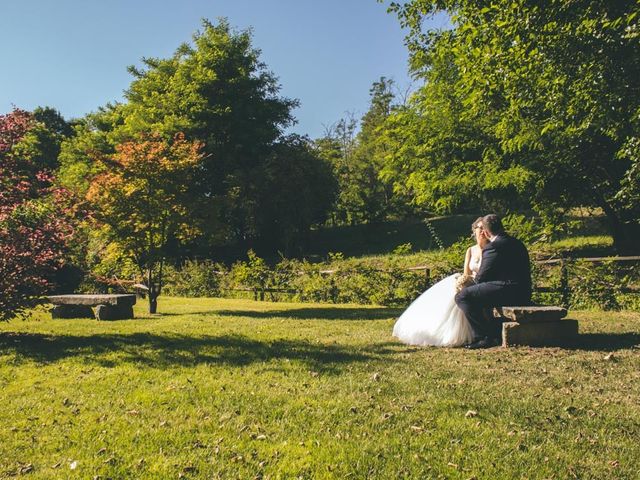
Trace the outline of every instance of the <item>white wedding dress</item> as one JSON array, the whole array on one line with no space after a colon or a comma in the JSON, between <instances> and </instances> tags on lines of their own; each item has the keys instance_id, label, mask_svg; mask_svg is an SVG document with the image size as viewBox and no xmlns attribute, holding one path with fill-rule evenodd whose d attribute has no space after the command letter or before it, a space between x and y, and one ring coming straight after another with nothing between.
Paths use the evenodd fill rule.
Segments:
<instances>
[{"instance_id":1,"label":"white wedding dress","mask_svg":"<svg viewBox=\"0 0 640 480\"><path fill-rule=\"evenodd\" d=\"M464 314L455 303L456 285L456 279L460 274L455 274L447 277L435 284L421 295L404 311L395 324L392 335L408 345L453 347L465 345L473 341L474 333ZM469 266L474 276L479 269L480 258L476 261L472 258Z\"/></svg>"}]
</instances>

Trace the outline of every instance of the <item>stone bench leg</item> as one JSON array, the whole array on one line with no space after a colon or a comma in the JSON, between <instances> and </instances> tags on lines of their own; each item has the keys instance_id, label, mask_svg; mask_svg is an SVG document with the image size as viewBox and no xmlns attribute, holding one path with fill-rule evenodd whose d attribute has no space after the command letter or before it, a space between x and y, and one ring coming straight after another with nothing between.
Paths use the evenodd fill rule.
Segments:
<instances>
[{"instance_id":1,"label":"stone bench leg","mask_svg":"<svg viewBox=\"0 0 640 480\"><path fill-rule=\"evenodd\" d=\"M52 318L57 319L84 318L94 318L94 314L90 306L80 305L54 305L51 311Z\"/></svg>"},{"instance_id":2,"label":"stone bench leg","mask_svg":"<svg viewBox=\"0 0 640 480\"><path fill-rule=\"evenodd\" d=\"M134 318L133 310L133 306L124 306L102 305L96 306L95 317L98 320L119 320L130 319Z\"/></svg>"},{"instance_id":3,"label":"stone bench leg","mask_svg":"<svg viewBox=\"0 0 640 480\"><path fill-rule=\"evenodd\" d=\"M507 322L503 323L502 332L502 346L506 347L518 345L529 346L560 346L574 343L578 337L578 320L564 320L545 322L527 323Z\"/></svg>"}]
</instances>

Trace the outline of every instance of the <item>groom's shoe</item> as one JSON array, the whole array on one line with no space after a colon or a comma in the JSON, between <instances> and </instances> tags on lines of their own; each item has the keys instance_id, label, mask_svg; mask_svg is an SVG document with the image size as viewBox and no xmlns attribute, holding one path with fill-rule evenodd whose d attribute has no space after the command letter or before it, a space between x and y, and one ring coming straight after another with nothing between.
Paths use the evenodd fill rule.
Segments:
<instances>
[{"instance_id":1,"label":"groom's shoe","mask_svg":"<svg viewBox=\"0 0 640 480\"><path fill-rule=\"evenodd\" d=\"M489 337L484 337L465 346L465 348L472 350L476 349L480 349L491 348L499 345L499 343L497 339Z\"/></svg>"}]
</instances>

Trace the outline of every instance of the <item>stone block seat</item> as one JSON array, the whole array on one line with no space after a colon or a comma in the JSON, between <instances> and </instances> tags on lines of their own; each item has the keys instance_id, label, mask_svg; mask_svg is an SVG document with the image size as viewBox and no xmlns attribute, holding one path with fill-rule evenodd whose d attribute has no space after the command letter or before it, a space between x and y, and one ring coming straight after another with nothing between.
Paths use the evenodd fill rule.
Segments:
<instances>
[{"instance_id":1,"label":"stone block seat","mask_svg":"<svg viewBox=\"0 0 640 480\"><path fill-rule=\"evenodd\" d=\"M95 318L98 320L113 320L130 319L134 318L133 310L133 306L136 302L136 294L72 294L70 295L57 295L48 297L49 302L53 304L52 315L53 318ZM95 314L94 312L91 307L95 307Z\"/></svg>"},{"instance_id":2,"label":"stone block seat","mask_svg":"<svg viewBox=\"0 0 640 480\"><path fill-rule=\"evenodd\" d=\"M519 345L532 346L560 346L574 343L578 336L578 320L566 319L567 312L565 308L550 306L504 306L493 309L494 316L502 321L502 346L506 347Z\"/></svg>"}]
</instances>

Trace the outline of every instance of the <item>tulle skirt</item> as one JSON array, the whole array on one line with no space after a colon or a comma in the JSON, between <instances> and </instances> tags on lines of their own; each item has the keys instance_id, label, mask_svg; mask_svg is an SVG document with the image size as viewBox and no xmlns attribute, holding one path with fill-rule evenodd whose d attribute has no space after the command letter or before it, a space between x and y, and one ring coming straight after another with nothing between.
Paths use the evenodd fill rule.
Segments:
<instances>
[{"instance_id":1,"label":"tulle skirt","mask_svg":"<svg viewBox=\"0 0 640 480\"><path fill-rule=\"evenodd\" d=\"M422 294L404 311L395 324L392 335L408 345L454 347L463 345L471 342L474 336L473 331L464 314L455 303L455 284L458 273L445 278L434 285Z\"/></svg>"}]
</instances>

